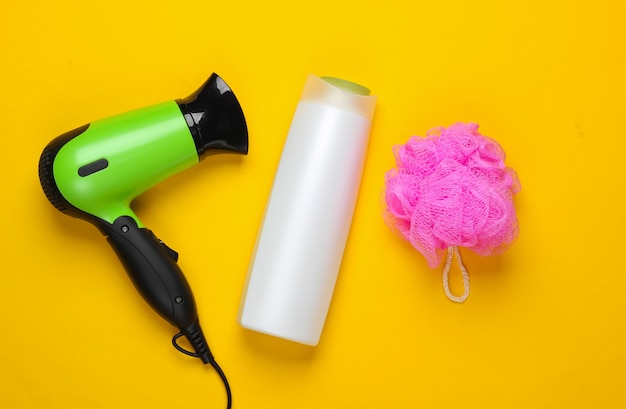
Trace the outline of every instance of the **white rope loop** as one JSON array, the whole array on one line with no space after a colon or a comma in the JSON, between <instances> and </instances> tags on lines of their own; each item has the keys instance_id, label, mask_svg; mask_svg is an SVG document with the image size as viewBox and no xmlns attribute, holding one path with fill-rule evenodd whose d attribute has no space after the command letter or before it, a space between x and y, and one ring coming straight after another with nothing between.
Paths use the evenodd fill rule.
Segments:
<instances>
[{"instance_id":1,"label":"white rope loop","mask_svg":"<svg viewBox=\"0 0 626 409\"><path fill-rule=\"evenodd\" d=\"M469 275L462 261L460 253L457 246L450 246L448 250L446 263L443 272L443 285L445 293L450 300L457 303L462 303L469 297L470 287ZM453 256L456 256L463 280L464 292L461 296L456 296L452 294L449 288L449 272L452 264Z\"/></svg>"}]
</instances>

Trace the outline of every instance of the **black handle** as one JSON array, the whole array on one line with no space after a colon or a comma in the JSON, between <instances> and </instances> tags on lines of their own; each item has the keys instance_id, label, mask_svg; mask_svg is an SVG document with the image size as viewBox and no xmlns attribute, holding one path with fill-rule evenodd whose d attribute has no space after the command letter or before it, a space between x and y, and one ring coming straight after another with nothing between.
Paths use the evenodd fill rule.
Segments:
<instances>
[{"instance_id":1,"label":"black handle","mask_svg":"<svg viewBox=\"0 0 626 409\"><path fill-rule=\"evenodd\" d=\"M136 222L131 216L121 216L113 224L101 229L108 236L107 240L113 248L126 270L134 285L142 296L155 311L171 324L180 329L187 328L197 322L197 310L191 289L176 261L177 254L160 242L150 230L138 227Z\"/></svg>"}]
</instances>

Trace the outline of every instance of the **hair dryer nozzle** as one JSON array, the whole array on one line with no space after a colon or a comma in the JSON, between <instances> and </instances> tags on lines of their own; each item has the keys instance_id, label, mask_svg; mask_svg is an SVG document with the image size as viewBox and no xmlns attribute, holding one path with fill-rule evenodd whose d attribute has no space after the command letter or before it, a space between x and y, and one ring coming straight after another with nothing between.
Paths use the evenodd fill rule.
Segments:
<instances>
[{"instance_id":1,"label":"hair dryer nozzle","mask_svg":"<svg viewBox=\"0 0 626 409\"><path fill-rule=\"evenodd\" d=\"M197 152L201 160L207 155L222 150L231 151L236 153L247 154L248 150L248 135L246 121L241 106L229 86L214 72L202 86L187 98L176 100L185 118L194 140Z\"/></svg>"}]
</instances>

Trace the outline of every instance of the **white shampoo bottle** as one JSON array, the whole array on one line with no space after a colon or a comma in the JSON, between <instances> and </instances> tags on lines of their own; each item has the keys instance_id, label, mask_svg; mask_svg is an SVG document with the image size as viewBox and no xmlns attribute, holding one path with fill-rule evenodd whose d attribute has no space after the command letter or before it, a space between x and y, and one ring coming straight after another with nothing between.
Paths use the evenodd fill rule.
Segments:
<instances>
[{"instance_id":1,"label":"white shampoo bottle","mask_svg":"<svg viewBox=\"0 0 626 409\"><path fill-rule=\"evenodd\" d=\"M245 328L309 345L318 344L330 304L350 227L360 184L376 100L365 87L342 79L309 75L294 115L284 147L250 265L239 313L239 323Z\"/></svg>"}]
</instances>

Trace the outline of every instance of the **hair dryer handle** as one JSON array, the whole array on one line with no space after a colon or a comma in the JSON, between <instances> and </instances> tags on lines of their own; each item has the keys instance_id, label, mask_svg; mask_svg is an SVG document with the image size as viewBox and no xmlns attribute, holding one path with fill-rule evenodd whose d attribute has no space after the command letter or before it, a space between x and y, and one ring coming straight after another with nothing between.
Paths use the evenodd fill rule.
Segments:
<instances>
[{"instance_id":1,"label":"hair dryer handle","mask_svg":"<svg viewBox=\"0 0 626 409\"><path fill-rule=\"evenodd\" d=\"M114 223L102 229L107 236L107 240L113 248L136 288L149 305L166 320L174 326L182 330L194 324L197 319L197 311L192 291L176 261L177 254L167 247L148 229L138 227L136 222L131 216L123 216L116 219Z\"/></svg>"}]
</instances>

